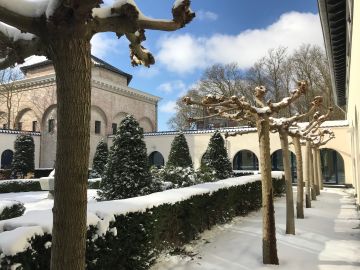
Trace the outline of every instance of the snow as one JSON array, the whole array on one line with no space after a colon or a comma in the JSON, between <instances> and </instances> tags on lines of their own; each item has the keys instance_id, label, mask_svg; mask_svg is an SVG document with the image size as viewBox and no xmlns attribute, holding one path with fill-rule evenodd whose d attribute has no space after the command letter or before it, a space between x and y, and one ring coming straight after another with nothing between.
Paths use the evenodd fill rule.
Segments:
<instances>
[{"instance_id":1,"label":"snow","mask_svg":"<svg viewBox=\"0 0 360 270\"><path fill-rule=\"evenodd\" d=\"M129 4L135 7L136 9L139 13L139 18L141 17L145 17L139 9L136 4L134 0L118 0L114 2L112 6L108 7L106 7L94 8L92 11L92 15L95 19L95 17L102 18L106 18L114 16L117 16L117 14L112 14L111 10L114 8L120 8L122 5Z\"/></svg>"},{"instance_id":2,"label":"snow","mask_svg":"<svg viewBox=\"0 0 360 270\"><path fill-rule=\"evenodd\" d=\"M16 41L20 39L26 40L30 40L34 38L35 37L33 34L27 33L23 33L19 30L11 26L4 23L0 22L0 32L4 34L6 36L11 40L15 42ZM1 4L1 0L0 1L0 6Z\"/></svg>"},{"instance_id":3,"label":"snow","mask_svg":"<svg viewBox=\"0 0 360 270\"><path fill-rule=\"evenodd\" d=\"M344 189L324 188L317 200L312 202L313 208L305 208L305 219L296 219L296 235L285 235L286 221L285 196L275 202L276 225L278 254L280 266L262 265L262 215L261 211L253 213L245 217L240 217L225 225L215 226L212 230L204 232L198 240L186 246L185 250L193 256L178 256L163 255L150 270L194 270L198 269L225 270L257 270L261 269L294 270L314 269L325 270L351 270L360 269L360 258L359 254L360 246L359 214L355 211L353 189Z\"/></svg>"},{"instance_id":4,"label":"snow","mask_svg":"<svg viewBox=\"0 0 360 270\"><path fill-rule=\"evenodd\" d=\"M4 0L0 0L0 6L1 6L9 10L19 14L23 16L30 17L40 17L45 14L49 18L53 13L60 3L59 0L18 0L14 1Z\"/></svg>"},{"instance_id":5,"label":"snow","mask_svg":"<svg viewBox=\"0 0 360 270\"><path fill-rule=\"evenodd\" d=\"M15 254L26 250L30 245L28 241L34 236L37 235L43 235L43 232L40 226L32 226L30 227L20 227L15 229L11 231L7 231L0 234L0 250L3 254L8 255L15 255Z\"/></svg>"},{"instance_id":6,"label":"snow","mask_svg":"<svg viewBox=\"0 0 360 270\"><path fill-rule=\"evenodd\" d=\"M184 0L175 0L174 4L173 5L173 9L175 9L181 5L183 4Z\"/></svg>"},{"instance_id":7,"label":"snow","mask_svg":"<svg viewBox=\"0 0 360 270\"><path fill-rule=\"evenodd\" d=\"M171 204L188 199L193 196L208 193L212 193L220 189L244 184L260 180L260 174L227 179L210 183L205 183L189 187L169 190L129 199L98 202L93 201L96 190L88 190L88 202L87 225L93 225L97 227L97 234L102 235L109 231L109 222L115 219L115 215L126 214L130 212L146 211L148 209L167 203ZM13 237L15 241L0 241L0 249L7 255L13 253L6 253L16 250L22 250L26 249L27 245L26 239L40 233L50 233L52 230L52 213L51 209L53 204L52 200L45 198L46 192L27 192L23 193L14 193L0 194L0 199L11 198L23 202L27 210L23 216L7 220L0 221L0 238ZM283 172L275 172L271 175L275 178L282 178ZM113 235L118 232L112 230ZM18 228L23 228L19 232ZM32 230L29 228L37 228ZM15 231L20 233L14 233ZM18 240L15 235L19 238Z\"/></svg>"}]
</instances>

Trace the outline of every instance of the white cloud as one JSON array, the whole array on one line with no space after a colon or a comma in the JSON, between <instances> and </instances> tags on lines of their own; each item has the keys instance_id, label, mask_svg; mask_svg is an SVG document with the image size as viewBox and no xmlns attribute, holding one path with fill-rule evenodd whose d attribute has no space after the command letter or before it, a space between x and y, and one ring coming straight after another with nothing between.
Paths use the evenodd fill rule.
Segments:
<instances>
[{"instance_id":1,"label":"white cloud","mask_svg":"<svg viewBox=\"0 0 360 270\"><path fill-rule=\"evenodd\" d=\"M183 81L179 80L174 80L176 81L171 81L160 84L157 88L158 90L167 94L168 94L172 93L176 91L179 94L186 92L187 88L186 89L186 85Z\"/></svg>"},{"instance_id":2,"label":"white cloud","mask_svg":"<svg viewBox=\"0 0 360 270\"><path fill-rule=\"evenodd\" d=\"M168 101L166 102L159 107L160 112L169 113L175 113L176 111L176 101Z\"/></svg>"},{"instance_id":3,"label":"white cloud","mask_svg":"<svg viewBox=\"0 0 360 270\"><path fill-rule=\"evenodd\" d=\"M216 34L209 37L195 37L189 34L179 35L170 35L160 40L157 58L159 62L166 66L168 70L179 73L190 73L197 69L202 69L214 63L224 63L237 62L241 68L245 69L251 67L253 63L266 54L269 49L281 46L287 47L290 52L297 48L302 44L307 43L323 46L323 37L319 18L317 14L293 12L289 12L282 15L279 20L263 29L251 29L241 32L237 35Z\"/></svg>"},{"instance_id":4,"label":"white cloud","mask_svg":"<svg viewBox=\"0 0 360 270\"><path fill-rule=\"evenodd\" d=\"M218 15L216 13L209 11L203 10L199 10L197 11L196 12L196 19L200 20L201 21L216 21L218 19Z\"/></svg>"},{"instance_id":5,"label":"white cloud","mask_svg":"<svg viewBox=\"0 0 360 270\"><path fill-rule=\"evenodd\" d=\"M91 40L91 53L96 56L100 58L101 58L108 54L119 53L123 51L125 47L126 46L122 46L125 44L124 38L119 39L118 40L114 34L113 37L109 37L109 35L105 33L100 33L95 35L94 35L92 39ZM124 50L128 53L128 49Z\"/></svg>"}]
</instances>

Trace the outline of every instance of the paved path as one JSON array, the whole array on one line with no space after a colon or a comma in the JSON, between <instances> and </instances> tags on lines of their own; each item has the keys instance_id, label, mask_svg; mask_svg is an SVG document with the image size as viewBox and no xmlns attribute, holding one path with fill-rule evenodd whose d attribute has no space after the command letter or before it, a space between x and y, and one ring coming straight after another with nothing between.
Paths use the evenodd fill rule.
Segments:
<instances>
[{"instance_id":1,"label":"paved path","mask_svg":"<svg viewBox=\"0 0 360 270\"><path fill-rule=\"evenodd\" d=\"M196 270L200 269L213 270L246 270L265 269L298 270L350 270L360 269L360 226L359 216L355 209L353 194L351 189L336 189L326 188L313 204L311 209L305 209L306 218L302 220L296 220L296 236L285 235L285 198L277 199L275 206L278 252L280 266L266 266L262 265L261 244L262 240L261 217L261 212L253 213L246 217L236 219L231 223L213 228L202 235L200 240L187 246L187 250L197 255L192 257L176 256L164 256L151 270Z\"/></svg>"}]
</instances>

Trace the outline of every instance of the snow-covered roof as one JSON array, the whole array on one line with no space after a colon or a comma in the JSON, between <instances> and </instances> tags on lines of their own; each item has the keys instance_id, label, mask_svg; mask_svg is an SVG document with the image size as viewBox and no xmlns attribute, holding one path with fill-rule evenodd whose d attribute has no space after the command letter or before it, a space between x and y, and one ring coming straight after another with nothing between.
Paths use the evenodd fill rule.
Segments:
<instances>
[{"instance_id":1,"label":"snow-covered roof","mask_svg":"<svg viewBox=\"0 0 360 270\"><path fill-rule=\"evenodd\" d=\"M123 76L127 78L127 84L129 84L132 79L132 75L129 74L119 69L100 59L93 55L91 55L91 59L93 64L97 67L103 68ZM23 66L19 69L25 74L30 70L51 65L52 65L52 61L50 60L46 60L34 64Z\"/></svg>"},{"instance_id":2,"label":"snow-covered roof","mask_svg":"<svg viewBox=\"0 0 360 270\"><path fill-rule=\"evenodd\" d=\"M178 135L179 133L188 134L201 134L214 133L217 131L221 132L222 133L228 132L247 131L256 131L256 128L245 126L241 127L235 128L219 128L215 129L195 130L175 131L166 131L156 132L144 133L144 136L153 136L172 135Z\"/></svg>"},{"instance_id":3,"label":"snow-covered roof","mask_svg":"<svg viewBox=\"0 0 360 270\"><path fill-rule=\"evenodd\" d=\"M23 134L35 136L39 136L42 134L39 132L23 131L15 130L5 129L1 129L0 127L0 133L11 134Z\"/></svg>"}]
</instances>

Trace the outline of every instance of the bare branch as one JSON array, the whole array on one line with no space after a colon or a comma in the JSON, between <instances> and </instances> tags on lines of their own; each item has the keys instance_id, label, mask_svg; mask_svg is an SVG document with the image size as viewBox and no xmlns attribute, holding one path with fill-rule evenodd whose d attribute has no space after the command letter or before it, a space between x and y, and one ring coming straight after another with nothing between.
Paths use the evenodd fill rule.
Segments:
<instances>
[{"instance_id":1,"label":"bare branch","mask_svg":"<svg viewBox=\"0 0 360 270\"><path fill-rule=\"evenodd\" d=\"M186 24L190 23L195 16L195 14L190 8L191 0L183 0L181 1L176 1L173 7L172 12L173 16L173 20L158 20L144 17L140 17L138 23L139 27L143 29L161 30L166 31L174 31L178 29L183 28Z\"/></svg>"},{"instance_id":2,"label":"bare branch","mask_svg":"<svg viewBox=\"0 0 360 270\"><path fill-rule=\"evenodd\" d=\"M282 109L288 107L288 106L302 95L306 93L308 89L308 85L306 81L302 81L298 82L298 88L293 91L290 96L290 97L283 98L280 102L274 103L273 103L270 101L268 101L268 105L270 108L271 112L277 112Z\"/></svg>"},{"instance_id":3,"label":"bare branch","mask_svg":"<svg viewBox=\"0 0 360 270\"><path fill-rule=\"evenodd\" d=\"M14 27L15 27L23 32L37 33L36 32L36 24L35 24L38 19L22 15L10 10L2 5L2 2L0 5L0 14L1 22L5 23Z\"/></svg>"},{"instance_id":4,"label":"bare branch","mask_svg":"<svg viewBox=\"0 0 360 270\"><path fill-rule=\"evenodd\" d=\"M152 54L146 49L141 45L141 42L145 40L145 32L144 30L140 30L136 32L134 33L136 34L126 34L127 39L130 41L130 54L131 62L133 66L143 65L147 67L149 67L156 62Z\"/></svg>"}]
</instances>

